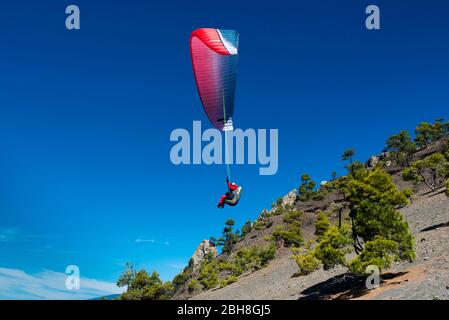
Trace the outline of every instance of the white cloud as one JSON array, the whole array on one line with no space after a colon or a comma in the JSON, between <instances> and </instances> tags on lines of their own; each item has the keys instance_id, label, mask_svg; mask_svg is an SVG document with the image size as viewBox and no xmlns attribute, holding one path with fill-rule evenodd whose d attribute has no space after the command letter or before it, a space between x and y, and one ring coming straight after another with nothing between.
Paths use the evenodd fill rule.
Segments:
<instances>
[{"instance_id":1,"label":"white cloud","mask_svg":"<svg viewBox=\"0 0 449 320\"><path fill-rule=\"evenodd\" d=\"M90 299L112 294L119 294L123 292L123 289L118 287L113 283L86 278L80 278L80 290L70 290L66 288L65 283L67 275L63 273L47 270L34 274L29 274L21 270L5 268L0 268L0 300L5 299L21 299L32 300L36 299L51 300L81 300Z\"/></svg>"},{"instance_id":2,"label":"white cloud","mask_svg":"<svg viewBox=\"0 0 449 320\"><path fill-rule=\"evenodd\" d=\"M159 244L168 245L171 244L167 241L161 241L150 239L139 239L139 238L134 241L137 243L150 243Z\"/></svg>"},{"instance_id":3,"label":"white cloud","mask_svg":"<svg viewBox=\"0 0 449 320\"><path fill-rule=\"evenodd\" d=\"M8 228L4 229L0 229L0 242L11 242L17 240L19 237L19 232L17 228Z\"/></svg>"}]
</instances>

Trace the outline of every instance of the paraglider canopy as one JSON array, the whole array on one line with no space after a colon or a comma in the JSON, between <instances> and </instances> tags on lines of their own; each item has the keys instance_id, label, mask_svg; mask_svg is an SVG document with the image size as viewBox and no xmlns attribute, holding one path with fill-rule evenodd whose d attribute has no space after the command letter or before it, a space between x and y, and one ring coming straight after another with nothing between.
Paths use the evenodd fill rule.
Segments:
<instances>
[{"instance_id":1,"label":"paraglider canopy","mask_svg":"<svg viewBox=\"0 0 449 320\"><path fill-rule=\"evenodd\" d=\"M233 130L233 120L238 54L238 33L233 30L229 30L206 28L200 28L192 32L190 39L190 47L193 69L198 92L204 109L212 125L216 128L224 131Z\"/></svg>"}]
</instances>

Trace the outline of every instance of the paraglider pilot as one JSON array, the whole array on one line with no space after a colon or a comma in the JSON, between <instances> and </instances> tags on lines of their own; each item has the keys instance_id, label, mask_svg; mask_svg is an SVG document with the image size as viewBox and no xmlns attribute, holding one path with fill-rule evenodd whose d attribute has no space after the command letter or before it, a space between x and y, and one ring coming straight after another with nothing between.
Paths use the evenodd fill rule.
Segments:
<instances>
[{"instance_id":1,"label":"paraglider pilot","mask_svg":"<svg viewBox=\"0 0 449 320\"><path fill-rule=\"evenodd\" d=\"M229 201L228 204L233 202L233 201L236 196L235 193L237 189L238 191L239 186L234 182L233 181L232 185L227 177L226 180L228 186L228 190L225 194L221 196L219 203L217 205L218 208L224 208L225 203L227 203L226 199L227 200Z\"/></svg>"}]
</instances>

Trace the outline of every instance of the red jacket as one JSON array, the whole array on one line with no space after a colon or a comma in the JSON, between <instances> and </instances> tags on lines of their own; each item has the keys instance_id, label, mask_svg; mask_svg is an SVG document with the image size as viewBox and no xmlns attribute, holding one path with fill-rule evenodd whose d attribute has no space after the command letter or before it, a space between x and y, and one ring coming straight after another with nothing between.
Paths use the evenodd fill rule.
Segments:
<instances>
[{"instance_id":1,"label":"red jacket","mask_svg":"<svg viewBox=\"0 0 449 320\"><path fill-rule=\"evenodd\" d=\"M229 181L227 182L229 190L234 191L238 189L238 185L232 185Z\"/></svg>"}]
</instances>

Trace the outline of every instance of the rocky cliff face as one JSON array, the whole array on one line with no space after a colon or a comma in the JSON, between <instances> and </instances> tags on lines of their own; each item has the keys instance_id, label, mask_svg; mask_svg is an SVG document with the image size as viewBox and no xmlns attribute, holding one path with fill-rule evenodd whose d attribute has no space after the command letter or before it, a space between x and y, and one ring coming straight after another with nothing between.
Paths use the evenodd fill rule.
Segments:
<instances>
[{"instance_id":1,"label":"rocky cliff face","mask_svg":"<svg viewBox=\"0 0 449 320\"><path fill-rule=\"evenodd\" d=\"M215 246L212 245L209 240L203 240L197 248L191 258L193 262L193 269L195 270L200 265L206 255L211 254L213 258L214 257L218 256L218 252Z\"/></svg>"}]
</instances>

